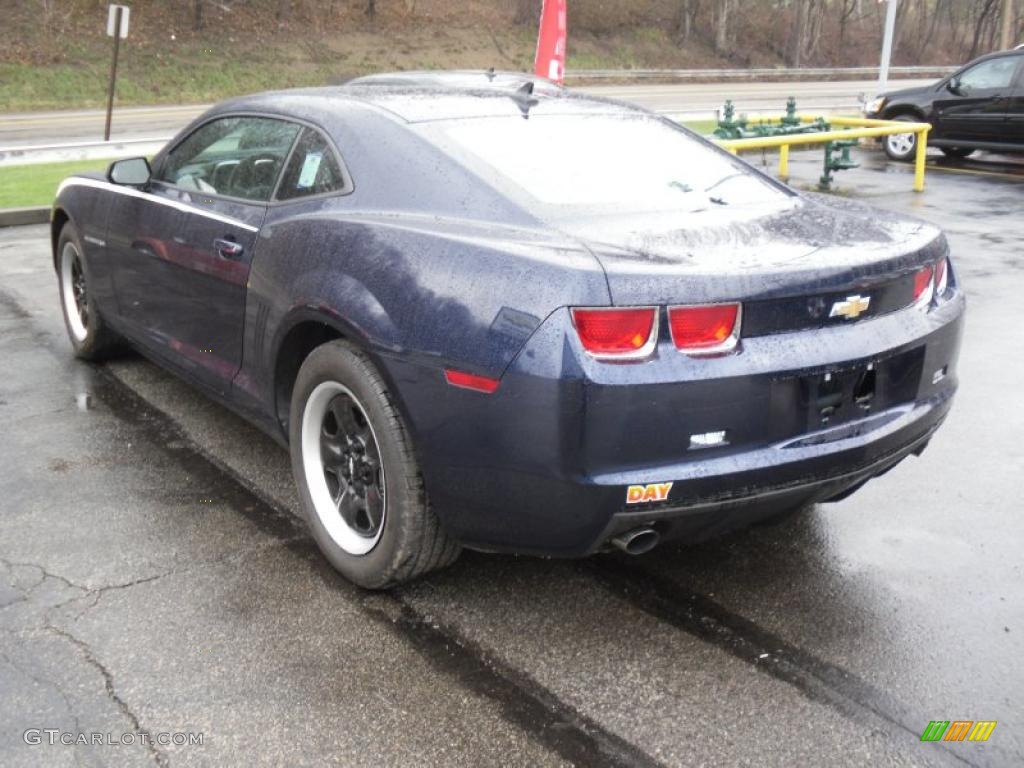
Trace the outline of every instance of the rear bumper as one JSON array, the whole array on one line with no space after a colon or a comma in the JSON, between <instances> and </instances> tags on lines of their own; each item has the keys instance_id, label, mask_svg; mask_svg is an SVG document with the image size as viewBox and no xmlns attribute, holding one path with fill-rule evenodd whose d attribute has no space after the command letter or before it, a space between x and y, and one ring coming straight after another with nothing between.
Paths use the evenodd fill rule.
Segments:
<instances>
[{"instance_id":1,"label":"rear bumper","mask_svg":"<svg viewBox=\"0 0 1024 768\"><path fill-rule=\"evenodd\" d=\"M945 303L926 313L908 310L845 326L744 339L739 353L701 360L680 355L669 342L661 343L652 359L640 364L610 364L592 360L581 351L564 309L548 318L505 373L493 396L452 388L439 376L396 359L390 362L392 381L416 383L401 389L432 505L450 533L470 548L572 557L600 550L615 533L653 523L663 535L702 536L789 506L833 498L887 470L911 453L920 452L948 413L957 385L956 365L962 328L963 298L958 290ZM870 364L878 366L880 399L875 407L829 425L812 424L802 387L811 378ZM665 500L627 504L628 486L672 483ZM729 433L729 445L694 451L689 436L719 430Z\"/></svg>"},{"instance_id":2,"label":"rear bumper","mask_svg":"<svg viewBox=\"0 0 1024 768\"><path fill-rule=\"evenodd\" d=\"M865 440L836 452L812 458L791 456L781 465L773 462L777 457L763 454L788 451L784 444L743 458L757 469L702 477L699 483L710 491L705 495L666 503L658 507L614 513L592 549L597 550L616 535L643 526L654 527L663 538L704 539L798 506L835 500L855 490L872 478L882 475L911 454L920 455L944 419L951 405L952 391L930 403L920 403L911 408L897 408L880 416L891 417L894 430L886 436L873 432L865 423ZM683 479L687 491L699 493L697 483Z\"/></svg>"}]
</instances>

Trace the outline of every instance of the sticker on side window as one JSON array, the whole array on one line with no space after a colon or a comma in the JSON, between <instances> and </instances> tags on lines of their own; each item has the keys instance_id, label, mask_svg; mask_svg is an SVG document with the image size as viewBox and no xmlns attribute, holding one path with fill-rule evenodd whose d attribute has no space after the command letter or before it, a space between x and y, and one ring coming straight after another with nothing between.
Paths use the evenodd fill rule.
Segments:
<instances>
[{"instance_id":1,"label":"sticker on side window","mask_svg":"<svg viewBox=\"0 0 1024 768\"><path fill-rule=\"evenodd\" d=\"M314 185L323 156L323 152L311 152L306 155L297 184L297 189L308 189Z\"/></svg>"}]
</instances>

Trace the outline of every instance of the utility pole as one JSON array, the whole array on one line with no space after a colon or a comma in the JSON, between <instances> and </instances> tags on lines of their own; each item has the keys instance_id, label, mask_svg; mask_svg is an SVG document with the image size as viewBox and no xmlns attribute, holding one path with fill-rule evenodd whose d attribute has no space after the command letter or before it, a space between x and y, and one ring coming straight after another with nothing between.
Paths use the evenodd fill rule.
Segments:
<instances>
[{"instance_id":1,"label":"utility pole","mask_svg":"<svg viewBox=\"0 0 1024 768\"><path fill-rule=\"evenodd\" d=\"M111 4L108 9L108 16L107 35L113 37L113 54L108 89L108 94L104 135L104 141L109 141L111 131L112 111L115 92L118 61L120 43L120 39L127 36L129 15L130 11L129 7L115 4Z\"/></svg>"},{"instance_id":2,"label":"utility pole","mask_svg":"<svg viewBox=\"0 0 1024 768\"><path fill-rule=\"evenodd\" d=\"M1001 14L1001 30L1000 49L1005 50L1010 49L1013 45L1012 35L1013 31L1012 23L1014 19L1013 4L1013 0L1003 0Z\"/></svg>"},{"instance_id":3,"label":"utility pole","mask_svg":"<svg viewBox=\"0 0 1024 768\"><path fill-rule=\"evenodd\" d=\"M887 87L897 8L897 4L898 0L886 0L887 4L880 67L878 88L879 92L884 92Z\"/></svg>"}]
</instances>

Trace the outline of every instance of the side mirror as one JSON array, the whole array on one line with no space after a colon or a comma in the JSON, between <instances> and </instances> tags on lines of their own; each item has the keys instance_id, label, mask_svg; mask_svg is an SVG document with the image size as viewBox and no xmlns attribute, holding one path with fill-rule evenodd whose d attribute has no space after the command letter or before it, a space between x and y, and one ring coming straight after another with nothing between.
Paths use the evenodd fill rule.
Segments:
<instances>
[{"instance_id":1,"label":"side mirror","mask_svg":"<svg viewBox=\"0 0 1024 768\"><path fill-rule=\"evenodd\" d=\"M947 81L946 86L947 90L956 95L964 95L964 91L960 79L954 76Z\"/></svg>"},{"instance_id":2,"label":"side mirror","mask_svg":"<svg viewBox=\"0 0 1024 768\"><path fill-rule=\"evenodd\" d=\"M140 186L146 185L150 181L151 175L151 169L146 157L137 157L115 161L107 168L107 178L110 182L121 185Z\"/></svg>"}]
</instances>

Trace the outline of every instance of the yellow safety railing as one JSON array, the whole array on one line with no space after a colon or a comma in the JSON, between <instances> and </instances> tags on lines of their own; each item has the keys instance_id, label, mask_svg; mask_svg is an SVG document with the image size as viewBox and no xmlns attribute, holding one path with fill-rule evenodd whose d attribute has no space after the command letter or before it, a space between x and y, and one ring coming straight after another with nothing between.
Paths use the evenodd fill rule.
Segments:
<instances>
[{"instance_id":1,"label":"yellow safety railing","mask_svg":"<svg viewBox=\"0 0 1024 768\"><path fill-rule=\"evenodd\" d=\"M851 117L828 117L827 121L833 126L841 126L842 130L802 134L734 139L713 139L721 146L734 154L750 149L779 148L779 177L788 178L789 146L824 143L829 141L879 137L898 134L913 133L917 135L913 189L920 193L924 188L927 137L932 125L925 123L883 120ZM801 122L814 123L819 117L802 114L797 116ZM748 125L776 123L778 119L749 120Z\"/></svg>"}]
</instances>

